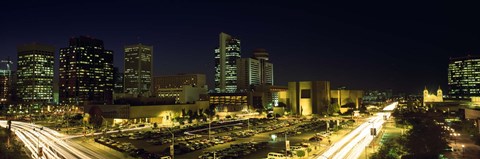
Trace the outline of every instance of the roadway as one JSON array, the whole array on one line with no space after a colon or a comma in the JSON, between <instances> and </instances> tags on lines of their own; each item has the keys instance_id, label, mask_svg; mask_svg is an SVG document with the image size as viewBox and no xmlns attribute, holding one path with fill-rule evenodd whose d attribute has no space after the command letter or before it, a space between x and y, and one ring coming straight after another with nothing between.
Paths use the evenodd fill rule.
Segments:
<instances>
[{"instance_id":1,"label":"roadway","mask_svg":"<svg viewBox=\"0 0 480 159\"><path fill-rule=\"evenodd\" d=\"M359 158L362 153L365 149L372 141L375 137L371 135L371 129L374 128L376 129L376 132L380 132L381 129L384 122L384 117L390 117L390 113L398 104L398 102L394 102L383 109L384 112L380 112L372 117L368 118L366 122L363 123L354 130L341 139L337 142L332 144L325 152L319 155L310 157L313 159L355 159Z\"/></svg>"},{"instance_id":2,"label":"roadway","mask_svg":"<svg viewBox=\"0 0 480 159\"><path fill-rule=\"evenodd\" d=\"M12 130L24 144L27 149L31 152L31 157L36 158L47 159L45 158L54 159L76 159L74 158L83 159L95 158L102 159L106 157L97 153L89 149L72 142L67 141L62 138L68 137L53 130L48 128L33 124L15 121L12 121ZM3 120L0 120L0 126L7 127L7 121ZM41 156L38 155L40 151L44 154Z\"/></svg>"}]
</instances>

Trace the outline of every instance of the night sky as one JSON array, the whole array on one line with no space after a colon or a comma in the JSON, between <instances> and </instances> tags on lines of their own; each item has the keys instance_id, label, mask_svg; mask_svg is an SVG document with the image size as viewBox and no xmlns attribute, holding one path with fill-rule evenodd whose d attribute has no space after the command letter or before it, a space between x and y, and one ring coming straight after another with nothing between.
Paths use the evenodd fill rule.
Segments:
<instances>
[{"instance_id":1,"label":"night sky","mask_svg":"<svg viewBox=\"0 0 480 159\"><path fill-rule=\"evenodd\" d=\"M106 48L114 51L115 66L123 69L123 45L141 42L154 46L154 75L186 73L206 73L209 81L209 87L213 89L214 55L214 48L218 46L218 33L224 32L240 38L242 43L242 57L250 57L254 48L264 48L268 51L275 70L275 84L286 85L289 81L312 80L330 80L333 87L344 86L353 89L392 89L396 92L420 93L426 84L433 91L440 85L447 88L447 67L449 57L478 54L480 50L480 34L479 11L475 4L458 4L434 2L425 2L387 1L375 2L357 1L353 3L344 1L334 4L320 3L313 1L290 1L290 3L273 1L257 2L231 2L219 1L199 2L177 1L121 1L101 2L89 1L61 2L47 1L3 2L0 6L0 58L12 57L16 61L16 45L35 42L54 45L58 49L67 46L69 37L87 35L103 40Z\"/></svg>"}]
</instances>

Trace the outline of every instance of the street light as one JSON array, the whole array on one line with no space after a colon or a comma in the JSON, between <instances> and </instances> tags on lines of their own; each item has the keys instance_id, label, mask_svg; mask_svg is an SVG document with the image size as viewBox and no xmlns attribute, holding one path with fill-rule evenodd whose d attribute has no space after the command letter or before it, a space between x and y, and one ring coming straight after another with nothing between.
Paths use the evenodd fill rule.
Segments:
<instances>
[{"instance_id":1,"label":"street light","mask_svg":"<svg viewBox=\"0 0 480 159\"><path fill-rule=\"evenodd\" d=\"M174 159L174 141L175 139L174 134L171 130L167 128L167 130L171 133L172 137L172 144L170 148L170 152L172 157L172 159Z\"/></svg>"},{"instance_id":2,"label":"street light","mask_svg":"<svg viewBox=\"0 0 480 159\"><path fill-rule=\"evenodd\" d=\"M465 147L466 146L462 144L462 158L464 158Z\"/></svg>"},{"instance_id":3,"label":"street light","mask_svg":"<svg viewBox=\"0 0 480 159\"><path fill-rule=\"evenodd\" d=\"M38 157L40 158L42 156L42 152L40 147L39 144L40 141L39 140L40 132L39 131L44 130L43 129L43 127L41 127L41 129L40 127L38 132L35 128L33 128L34 131L38 133L37 136L37 149Z\"/></svg>"},{"instance_id":4,"label":"street light","mask_svg":"<svg viewBox=\"0 0 480 159\"><path fill-rule=\"evenodd\" d=\"M272 134L271 137L273 141L276 141L277 136L274 134Z\"/></svg>"},{"instance_id":5,"label":"street light","mask_svg":"<svg viewBox=\"0 0 480 159\"><path fill-rule=\"evenodd\" d=\"M211 119L209 122L209 127L208 134L209 136L208 137L210 141L211 139L211 121L212 123Z\"/></svg>"}]
</instances>

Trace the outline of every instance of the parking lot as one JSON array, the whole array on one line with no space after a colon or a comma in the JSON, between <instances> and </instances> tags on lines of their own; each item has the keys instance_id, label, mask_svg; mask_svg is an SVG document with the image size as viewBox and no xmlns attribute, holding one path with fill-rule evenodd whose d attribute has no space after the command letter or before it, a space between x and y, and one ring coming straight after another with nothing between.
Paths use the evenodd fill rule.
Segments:
<instances>
[{"instance_id":1,"label":"parking lot","mask_svg":"<svg viewBox=\"0 0 480 159\"><path fill-rule=\"evenodd\" d=\"M309 141L315 134L326 130L326 126L325 121L317 121L293 119L289 120L265 119L250 119L249 121L241 120L227 123L219 122L212 123L210 132L211 136L209 139L209 133L208 124L187 127L165 128L144 131L126 132L120 132L96 137L97 142L122 152L128 153L131 156L145 158L159 158L163 156L169 156L172 139L171 133L175 134L175 145L174 152L176 158L206 158L213 157L213 153L224 158L265 158L269 152L279 152L285 149L284 137L286 133L292 145L296 144L317 142L324 139L320 137L313 141ZM272 138L273 134L278 137L275 141Z\"/></svg>"}]
</instances>

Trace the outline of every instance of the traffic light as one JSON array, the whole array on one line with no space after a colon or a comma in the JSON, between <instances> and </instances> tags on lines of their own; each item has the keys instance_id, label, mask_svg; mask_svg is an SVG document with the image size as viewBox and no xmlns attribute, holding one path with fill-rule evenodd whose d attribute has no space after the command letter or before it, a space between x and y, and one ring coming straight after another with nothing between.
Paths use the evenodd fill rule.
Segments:
<instances>
[{"instance_id":1,"label":"traffic light","mask_svg":"<svg viewBox=\"0 0 480 159\"><path fill-rule=\"evenodd\" d=\"M43 151L42 147L39 147L38 153L38 157L42 157L43 155Z\"/></svg>"},{"instance_id":2,"label":"traffic light","mask_svg":"<svg viewBox=\"0 0 480 159\"><path fill-rule=\"evenodd\" d=\"M11 122L12 124L11 120L9 120L7 121L8 127L9 132L11 129Z\"/></svg>"},{"instance_id":3,"label":"traffic light","mask_svg":"<svg viewBox=\"0 0 480 159\"><path fill-rule=\"evenodd\" d=\"M371 136L376 136L377 134L376 128L371 128L371 132L370 130L371 134Z\"/></svg>"}]
</instances>

